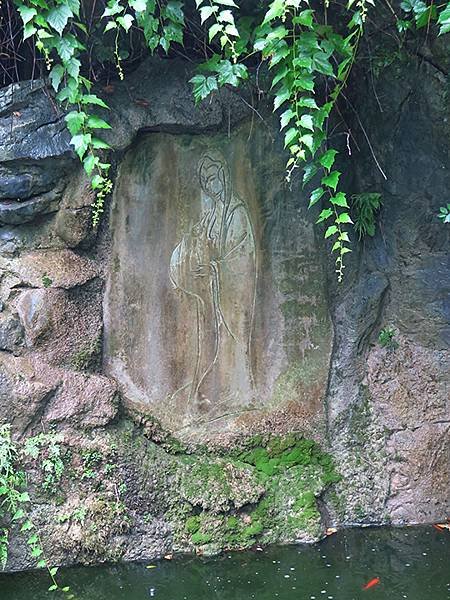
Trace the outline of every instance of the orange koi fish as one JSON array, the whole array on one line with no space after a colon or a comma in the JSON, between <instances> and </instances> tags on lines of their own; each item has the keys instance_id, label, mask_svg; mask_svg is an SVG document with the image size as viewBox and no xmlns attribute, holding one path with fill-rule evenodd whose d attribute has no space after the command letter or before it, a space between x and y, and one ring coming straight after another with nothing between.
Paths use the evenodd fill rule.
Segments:
<instances>
[{"instance_id":1,"label":"orange koi fish","mask_svg":"<svg viewBox=\"0 0 450 600\"><path fill-rule=\"evenodd\" d=\"M380 578L378 577L374 577L376 578L371 579L368 583L364 585L362 589L365 590L367 590L371 588L380 583Z\"/></svg>"}]
</instances>

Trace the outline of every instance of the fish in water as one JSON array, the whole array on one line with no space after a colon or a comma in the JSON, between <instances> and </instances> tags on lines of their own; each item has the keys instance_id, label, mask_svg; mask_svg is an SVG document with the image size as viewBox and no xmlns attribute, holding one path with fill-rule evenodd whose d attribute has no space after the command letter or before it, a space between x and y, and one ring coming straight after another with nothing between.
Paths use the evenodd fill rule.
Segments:
<instances>
[{"instance_id":1,"label":"fish in water","mask_svg":"<svg viewBox=\"0 0 450 600\"><path fill-rule=\"evenodd\" d=\"M364 585L362 589L365 590L367 590L371 588L380 583L380 578L378 577L374 577L376 578L371 579L368 583Z\"/></svg>"}]
</instances>

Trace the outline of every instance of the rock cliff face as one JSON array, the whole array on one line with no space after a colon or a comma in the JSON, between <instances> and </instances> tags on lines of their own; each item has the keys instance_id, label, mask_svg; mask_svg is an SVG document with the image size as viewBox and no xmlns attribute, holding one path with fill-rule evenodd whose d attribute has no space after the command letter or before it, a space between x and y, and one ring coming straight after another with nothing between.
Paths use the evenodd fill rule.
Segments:
<instances>
[{"instance_id":1,"label":"rock cliff face","mask_svg":"<svg viewBox=\"0 0 450 600\"><path fill-rule=\"evenodd\" d=\"M19 443L43 431L56 433L65 468L49 485L41 468L48 449L29 463L33 518L41 528L50 561L63 563L148 558L177 549L209 552L261 543L318 540L327 525L428 522L450 514L449 231L435 217L450 185L447 99L437 64L399 55L392 64L379 69L375 82L361 71L344 128L349 133L353 160L341 153L350 193L380 192L384 201L375 236L355 243L343 286L338 286L313 212L307 212L305 195L284 183L284 157L276 126L263 108L254 114L238 94L225 90L195 109L188 87L189 68L180 61L152 61L142 64L125 86L118 84L110 98L116 180L109 218L100 232L90 225L91 192L70 149L63 118L41 82L28 82L0 90L0 424L9 422ZM8 568L32 566L20 534L13 537ZM377 339L382 328L394 331L392 343L383 348Z\"/></svg>"}]
</instances>

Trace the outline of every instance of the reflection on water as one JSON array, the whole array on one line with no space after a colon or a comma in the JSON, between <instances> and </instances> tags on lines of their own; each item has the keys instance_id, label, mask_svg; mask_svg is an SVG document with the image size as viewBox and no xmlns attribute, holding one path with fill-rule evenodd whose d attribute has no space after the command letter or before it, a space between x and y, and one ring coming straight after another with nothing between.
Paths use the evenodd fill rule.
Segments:
<instances>
[{"instance_id":1,"label":"reflection on water","mask_svg":"<svg viewBox=\"0 0 450 600\"><path fill-rule=\"evenodd\" d=\"M137 564L65 569L60 571L60 581L71 586L78 600L143 600L153 597L162 600L245 600L254 598L260 600L357 600L361 599L388 600L450 600L450 532L439 532L431 527L416 527L403 529L370 529L342 531L316 546L276 547L261 551L226 554L217 558L180 557L170 561L154 562L155 568L148 569L146 564ZM48 580L43 573L0 575L0 600L39 600L56 599L54 594L47 592ZM380 583L366 591L362 590L363 585L375 577L380 577Z\"/></svg>"}]
</instances>

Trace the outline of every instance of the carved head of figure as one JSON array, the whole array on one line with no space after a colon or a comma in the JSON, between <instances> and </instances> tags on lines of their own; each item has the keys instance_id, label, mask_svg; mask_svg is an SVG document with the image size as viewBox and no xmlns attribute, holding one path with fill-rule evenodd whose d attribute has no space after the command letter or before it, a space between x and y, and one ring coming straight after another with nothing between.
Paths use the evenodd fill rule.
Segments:
<instances>
[{"instance_id":1,"label":"carved head of figure","mask_svg":"<svg viewBox=\"0 0 450 600\"><path fill-rule=\"evenodd\" d=\"M199 171L199 178L202 191L212 199L224 203L226 202L226 175L224 167L220 161L214 159L209 156L205 156L200 160Z\"/></svg>"}]
</instances>

